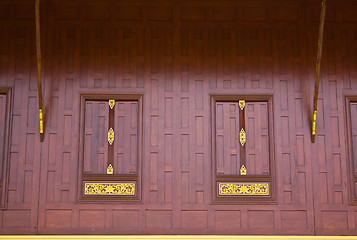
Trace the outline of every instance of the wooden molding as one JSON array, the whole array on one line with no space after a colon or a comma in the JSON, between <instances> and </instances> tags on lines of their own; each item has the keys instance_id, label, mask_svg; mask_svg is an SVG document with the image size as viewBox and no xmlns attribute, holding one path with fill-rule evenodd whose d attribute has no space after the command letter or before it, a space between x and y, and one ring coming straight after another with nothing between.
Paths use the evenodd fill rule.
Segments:
<instances>
[{"instance_id":1,"label":"wooden molding","mask_svg":"<svg viewBox=\"0 0 357 240\"><path fill-rule=\"evenodd\" d=\"M151 239L163 239L167 240L184 239L214 239L223 240L227 239L238 240L293 240L357 240L357 236L246 236L218 235L129 235L115 236L95 235L91 236L85 235L39 235L23 236L25 235L18 236L14 235L8 236L0 236L0 239L58 239L56 240L64 239L68 240L87 239L103 239L107 240L124 239L134 239L138 240Z\"/></svg>"}]
</instances>

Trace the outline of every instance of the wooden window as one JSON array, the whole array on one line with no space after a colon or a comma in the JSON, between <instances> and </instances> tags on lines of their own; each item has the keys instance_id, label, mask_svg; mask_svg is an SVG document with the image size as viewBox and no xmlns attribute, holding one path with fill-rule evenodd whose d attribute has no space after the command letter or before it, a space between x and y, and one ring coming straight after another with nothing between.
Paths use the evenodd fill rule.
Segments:
<instances>
[{"instance_id":1,"label":"wooden window","mask_svg":"<svg viewBox=\"0 0 357 240\"><path fill-rule=\"evenodd\" d=\"M273 202L273 194L274 190L273 177L273 133L272 128L273 124L272 113L272 96L212 96L212 130L213 142L212 140L214 175L214 182L215 202L237 202L241 203L262 202Z\"/></svg>"},{"instance_id":2,"label":"wooden window","mask_svg":"<svg viewBox=\"0 0 357 240\"><path fill-rule=\"evenodd\" d=\"M80 169L80 200L139 200L140 186L140 175L141 153L142 116L141 95L126 95L96 96L88 95L82 96L81 119L81 160Z\"/></svg>"},{"instance_id":3,"label":"wooden window","mask_svg":"<svg viewBox=\"0 0 357 240\"><path fill-rule=\"evenodd\" d=\"M8 141L10 129L10 121L11 111L10 104L11 90L8 88L0 88L0 208L5 208L5 199L6 199L5 195L7 191L7 185L6 187L8 172L8 145L9 141Z\"/></svg>"},{"instance_id":4,"label":"wooden window","mask_svg":"<svg viewBox=\"0 0 357 240\"><path fill-rule=\"evenodd\" d=\"M357 96L347 96L346 99L347 126L348 130L347 132L348 142L349 164L350 174L351 190L352 194L350 194L350 198L351 204L357 204Z\"/></svg>"}]
</instances>

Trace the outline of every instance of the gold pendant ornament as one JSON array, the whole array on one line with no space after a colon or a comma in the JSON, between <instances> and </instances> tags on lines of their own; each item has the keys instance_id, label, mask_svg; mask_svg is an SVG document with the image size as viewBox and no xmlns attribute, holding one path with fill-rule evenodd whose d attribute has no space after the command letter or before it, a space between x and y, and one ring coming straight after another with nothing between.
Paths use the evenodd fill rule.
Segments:
<instances>
[{"instance_id":1,"label":"gold pendant ornament","mask_svg":"<svg viewBox=\"0 0 357 240\"><path fill-rule=\"evenodd\" d=\"M244 144L245 146L246 140L246 134L243 128L242 128L240 132L240 142L243 148Z\"/></svg>"},{"instance_id":2,"label":"gold pendant ornament","mask_svg":"<svg viewBox=\"0 0 357 240\"><path fill-rule=\"evenodd\" d=\"M245 100L239 100L239 106L242 111L244 110L245 104Z\"/></svg>"},{"instance_id":3,"label":"gold pendant ornament","mask_svg":"<svg viewBox=\"0 0 357 240\"><path fill-rule=\"evenodd\" d=\"M114 140L114 132L113 128L110 128L108 132L108 142L111 146L113 144Z\"/></svg>"},{"instance_id":4,"label":"gold pendant ornament","mask_svg":"<svg viewBox=\"0 0 357 240\"><path fill-rule=\"evenodd\" d=\"M113 109L115 105L115 100L109 100L109 105L110 109Z\"/></svg>"}]
</instances>

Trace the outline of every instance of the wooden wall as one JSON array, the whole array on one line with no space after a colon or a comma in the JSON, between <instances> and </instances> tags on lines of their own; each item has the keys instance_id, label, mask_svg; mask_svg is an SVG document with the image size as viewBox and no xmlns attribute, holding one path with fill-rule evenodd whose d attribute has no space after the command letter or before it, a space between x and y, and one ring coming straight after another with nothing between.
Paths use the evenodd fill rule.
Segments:
<instances>
[{"instance_id":1,"label":"wooden wall","mask_svg":"<svg viewBox=\"0 0 357 240\"><path fill-rule=\"evenodd\" d=\"M310 138L312 97L320 6L319 1L312 0L236 1L185 1L123 1L119 0L89 1L50 0L41 2L44 73L45 137L43 144L39 141L34 15L33 1L17 0L3 0L0 4L0 88L12 88L11 133L9 137L9 148L6 184L6 207L0 210L0 233L5 234L223 234L357 234L357 207L350 203L350 157L347 146L345 96L357 94L357 5L354 1L334 0L328 3L320 89L319 94L316 144L312 144ZM143 94L143 153L141 183L141 203L78 203L78 188L80 94ZM213 204L213 181L211 147L210 97L214 94L245 95L273 95L273 104L275 204Z\"/></svg>"}]
</instances>

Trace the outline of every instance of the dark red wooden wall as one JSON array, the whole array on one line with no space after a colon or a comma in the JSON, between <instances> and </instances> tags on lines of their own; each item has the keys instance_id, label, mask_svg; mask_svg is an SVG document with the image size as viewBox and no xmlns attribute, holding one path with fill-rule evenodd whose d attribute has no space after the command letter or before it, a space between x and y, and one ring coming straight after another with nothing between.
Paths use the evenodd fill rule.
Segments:
<instances>
[{"instance_id":1,"label":"dark red wooden wall","mask_svg":"<svg viewBox=\"0 0 357 240\"><path fill-rule=\"evenodd\" d=\"M320 7L320 2L315 0L233 1L228 0L206 1L139 1L104 0L100 1L41 0L41 19L44 69L45 138L42 144L39 139L34 14L34 1L16 0L2 0L0 4L0 89L11 88L11 131L7 139L8 153L2 161L7 161L5 180L6 191L5 208L0 210L0 233L5 234L154 234L357 234L357 207L350 203L353 184L349 165L352 161L348 146L347 122L356 122L346 114L345 96L357 96L357 2L348 0L328 0L320 89L319 93L316 143L312 144L310 140L312 100ZM143 147L141 185L141 203L112 202L89 203L77 202L80 126L80 94L143 94ZM210 95L273 95L273 113L275 204L213 204L213 161L211 151L211 120Z\"/></svg>"}]
</instances>

